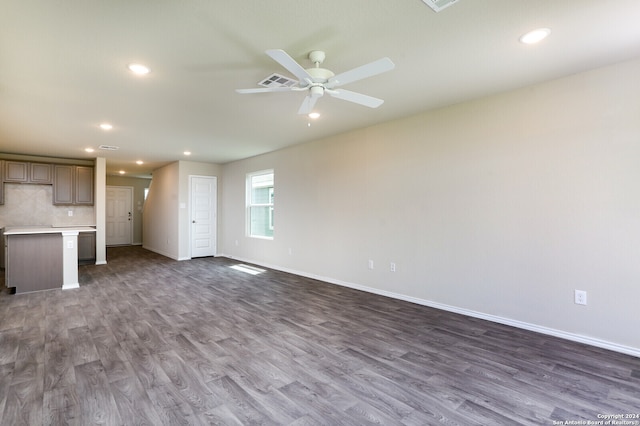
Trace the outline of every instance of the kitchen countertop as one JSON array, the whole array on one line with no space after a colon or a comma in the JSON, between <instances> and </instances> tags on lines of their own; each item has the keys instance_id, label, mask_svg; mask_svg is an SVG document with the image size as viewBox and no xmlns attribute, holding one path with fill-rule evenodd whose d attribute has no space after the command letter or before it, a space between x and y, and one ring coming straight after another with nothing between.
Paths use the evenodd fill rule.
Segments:
<instances>
[{"instance_id":1,"label":"kitchen countertop","mask_svg":"<svg viewBox=\"0 0 640 426\"><path fill-rule=\"evenodd\" d=\"M60 233L67 232L94 232L97 230L93 227L89 226L76 226L62 227L40 226L36 226L32 227L4 227L4 235L17 235L40 234Z\"/></svg>"}]
</instances>

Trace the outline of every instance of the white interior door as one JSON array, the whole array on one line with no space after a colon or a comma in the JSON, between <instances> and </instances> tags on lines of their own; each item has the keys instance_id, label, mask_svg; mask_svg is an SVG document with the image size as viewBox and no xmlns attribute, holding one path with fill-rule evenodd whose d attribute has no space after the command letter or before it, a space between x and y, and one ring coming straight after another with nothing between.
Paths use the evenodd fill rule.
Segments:
<instances>
[{"instance_id":1,"label":"white interior door","mask_svg":"<svg viewBox=\"0 0 640 426\"><path fill-rule=\"evenodd\" d=\"M216 229L217 181L217 177L206 177L190 176L190 183L191 215L191 257L197 257L214 256L216 253Z\"/></svg>"},{"instance_id":2,"label":"white interior door","mask_svg":"<svg viewBox=\"0 0 640 426\"><path fill-rule=\"evenodd\" d=\"M111 186L106 186L106 245L128 245L132 244L133 215L132 217L133 191L133 187Z\"/></svg>"}]
</instances>

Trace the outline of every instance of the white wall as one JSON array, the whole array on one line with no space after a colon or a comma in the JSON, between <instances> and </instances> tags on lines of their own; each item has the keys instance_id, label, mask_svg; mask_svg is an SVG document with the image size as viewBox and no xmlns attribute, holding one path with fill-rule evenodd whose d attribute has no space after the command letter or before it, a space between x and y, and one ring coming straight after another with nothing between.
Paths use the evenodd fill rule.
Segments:
<instances>
[{"instance_id":1,"label":"white wall","mask_svg":"<svg viewBox=\"0 0 640 426\"><path fill-rule=\"evenodd\" d=\"M468 103L461 104L225 165L221 207L223 225L219 251L234 257L374 291L640 355L640 314L640 102L640 59ZM275 169L275 240L252 239L245 236L245 173L269 168ZM588 291L588 306L580 306L573 303L574 288ZM397 273L389 272L390 261L397 263ZM372 259L376 269L368 270L367 260Z\"/></svg>"}]
</instances>

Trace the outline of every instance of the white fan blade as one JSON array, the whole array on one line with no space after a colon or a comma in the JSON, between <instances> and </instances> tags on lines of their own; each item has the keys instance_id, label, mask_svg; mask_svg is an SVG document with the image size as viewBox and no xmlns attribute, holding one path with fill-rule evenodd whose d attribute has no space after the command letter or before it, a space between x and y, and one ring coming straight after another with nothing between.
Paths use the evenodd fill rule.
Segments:
<instances>
[{"instance_id":1,"label":"white fan blade","mask_svg":"<svg viewBox=\"0 0 640 426\"><path fill-rule=\"evenodd\" d=\"M236 92L239 93L243 94L258 93L275 92L279 92L292 91L292 87L271 87L267 88L258 88L240 89L236 89Z\"/></svg>"},{"instance_id":2,"label":"white fan blade","mask_svg":"<svg viewBox=\"0 0 640 426\"><path fill-rule=\"evenodd\" d=\"M310 95L306 96L298 111L298 114L306 114L304 115L311 113L317 101L318 97L317 97Z\"/></svg>"},{"instance_id":3,"label":"white fan blade","mask_svg":"<svg viewBox=\"0 0 640 426\"><path fill-rule=\"evenodd\" d=\"M384 101L381 99L358 93L342 89L337 90L326 90L326 92L333 97L344 100L356 103L365 106L372 108L376 108L381 105Z\"/></svg>"},{"instance_id":4,"label":"white fan blade","mask_svg":"<svg viewBox=\"0 0 640 426\"><path fill-rule=\"evenodd\" d=\"M377 75L391 70L395 68L395 65L389 58L385 57L378 60L339 74L332 77L328 80L326 87L331 88L337 87L359 80Z\"/></svg>"},{"instance_id":5,"label":"white fan blade","mask_svg":"<svg viewBox=\"0 0 640 426\"><path fill-rule=\"evenodd\" d=\"M271 49L266 51L266 54L269 56L294 75L296 76L301 83L308 80L311 81L313 79L309 73L283 50L279 49Z\"/></svg>"}]
</instances>

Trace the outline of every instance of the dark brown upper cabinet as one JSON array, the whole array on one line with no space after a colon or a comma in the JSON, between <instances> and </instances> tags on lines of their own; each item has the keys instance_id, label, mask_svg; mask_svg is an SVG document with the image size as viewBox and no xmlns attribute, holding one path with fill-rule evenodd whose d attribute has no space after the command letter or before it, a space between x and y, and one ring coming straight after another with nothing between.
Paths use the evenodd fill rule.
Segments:
<instances>
[{"instance_id":1,"label":"dark brown upper cabinet","mask_svg":"<svg viewBox=\"0 0 640 426\"><path fill-rule=\"evenodd\" d=\"M30 163L30 170L29 181L30 183L47 184L52 184L53 181L52 166L51 164L34 163Z\"/></svg>"},{"instance_id":2,"label":"dark brown upper cabinet","mask_svg":"<svg viewBox=\"0 0 640 426\"><path fill-rule=\"evenodd\" d=\"M15 183L51 184L52 184L52 165L43 163L34 163L18 161L12 161L6 160L4 169L3 178L4 182Z\"/></svg>"},{"instance_id":3,"label":"dark brown upper cabinet","mask_svg":"<svg viewBox=\"0 0 640 426\"><path fill-rule=\"evenodd\" d=\"M94 205L94 168L86 166L75 166L75 204L84 205Z\"/></svg>"},{"instance_id":4,"label":"dark brown upper cabinet","mask_svg":"<svg viewBox=\"0 0 640 426\"><path fill-rule=\"evenodd\" d=\"M87 166L59 165L54 165L53 178L53 205L94 205L94 168Z\"/></svg>"}]
</instances>

